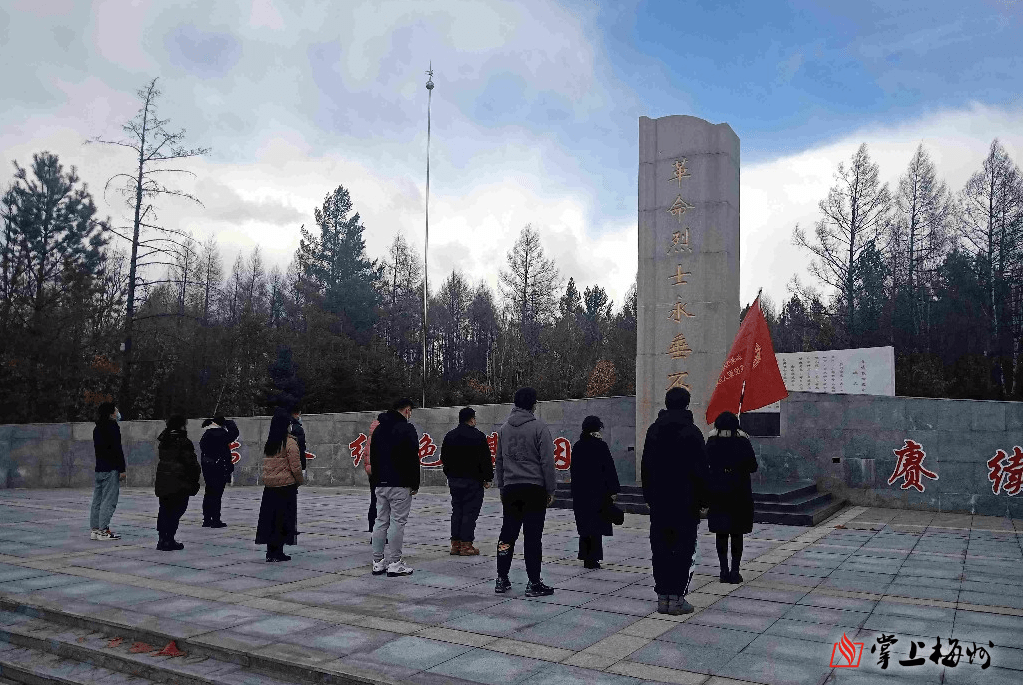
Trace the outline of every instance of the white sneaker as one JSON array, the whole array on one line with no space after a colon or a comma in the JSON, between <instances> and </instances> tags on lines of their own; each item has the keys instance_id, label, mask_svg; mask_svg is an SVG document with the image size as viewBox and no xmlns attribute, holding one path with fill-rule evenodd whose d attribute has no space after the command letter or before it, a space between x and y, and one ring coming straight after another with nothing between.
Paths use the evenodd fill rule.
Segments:
<instances>
[{"instance_id":1,"label":"white sneaker","mask_svg":"<svg viewBox=\"0 0 1023 685\"><path fill-rule=\"evenodd\" d=\"M413 574L413 569L405 564L403 560L400 560L391 564L387 568L387 576L390 577L405 576Z\"/></svg>"},{"instance_id":2,"label":"white sneaker","mask_svg":"<svg viewBox=\"0 0 1023 685\"><path fill-rule=\"evenodd\" d=\"M97 531L97 537L94 539L101 540L117 540L121 538L121 536L108 529L104 529L106 530Z\"/></svg>"},{"instance_id":3,"label":"white sneaker","mask_svg":"<svg viewBox=\"0 0 1023 685\"><path fill-rule=\"evenodd\" d=\"M92 529L90 535L90 539L93 540L98 540L100 531L97 529Z\"/></svg>"},{"instance_id":4,"label":"white sneaker","mask_svg":"<svg viewBox=\"0 0 1023 685\"><path fill-rule=\"evenodd\" d=\"M384 574L387 570L388 566L385 561L382 560L378 561L374 561L372 568L372 575L380 575Z\"/></svg>"}]
</instances>

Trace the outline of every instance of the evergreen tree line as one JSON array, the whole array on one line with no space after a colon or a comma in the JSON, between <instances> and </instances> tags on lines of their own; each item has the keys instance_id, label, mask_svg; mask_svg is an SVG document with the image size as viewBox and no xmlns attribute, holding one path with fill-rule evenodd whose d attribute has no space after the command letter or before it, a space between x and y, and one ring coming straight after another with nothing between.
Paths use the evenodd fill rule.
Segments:
<instances>
[{"instance_id":1,"label":"evergreen tree line","mask_svg":"<svg viewBox=\"0 0 1023 685\"><path fill-rule=\"evenodd\" d=\"M836 182L820 205L820 218L809 235L797 225L792 241L812 254L811 274L833 294L828 298L792 279L788 298L778 307L768 300L763 307L778 353L892 345L896 349L896 393L906 396L1023 400L1023 359L1020 354L1023 341L1023 174L996 138L979 168L958 191L949 190L922 144L917 148L894 189L881 182L878 165L871 160L866 144L861 145L848 164L838 164Z\"/></svg>"},{"instance_id":2,"label":"evergreen tree line","mask_svg":"<svg viewBox=\"0 0 1023 685\"><path fill-rule=\"evenodd\" d=\"M375 409L389 404L397 394L421 398L423 369L423 258L400 233L380 260L367 256L363 223L347 189L339 185L314 212L315 228L302 227L299 247L288 268L268 267L258 246L226 267L219 245L211 238L199 243L186 233L159 277L140 283L134 320L132 418L155 418L178 412L193 416L265 414L274 404L300 401L306 413ZM122 370L119 355L125 321L129 256L110 246L111 222L96 218L95 204L74 170L65 171L54 154L41 153L29 169L18 168L4 200L2 347L3 416L5 422L89 420L99 402L119 398ZM619 308L598 284L580 291L571 277L565 284L553 260L545 255L539 231L526 225L509 253L497 293L485 282L473 283L456 269L429 296L426 355L427 403L433 406L509 401L517 387L531 383L543 397L562 398L635 393L636 286Z\"/></svg>"},{"instance_id":3,"label":"evergreen tree line","mask_svg":"<svg viewBox=\"0 0 1023 685\"><path fill-rule=\"evenodd\" d=\"M124 126L125 140L92 140L132 150L131 170L110 179L124 197L131 223L121 226L101 217L87 186L51 152L37 153L27 168L14 163L14 175L2 197L0 252L0 423L90 420L101 401L116 400L127 418L159 418L178 411L189 416L264 414L274 403L301 401L305 412L334 412L384 407L398 394L420 399L426 366L426 403L433 406L509 401L516 388L529 384L545 399L634 394L637 310L635 283L617 306L599 284L580 289L544 252L541 233L527 224L507 256L497 291L454 270L429 295L424 365L423 259L400 233L379 259L366 254L363 222L347 189L340 185L323 199L288 268L268 267L259 248L237 257L228 270L216 240L197 241L186 229L158 224L156 203L168 196L201 201L169 184L178 160L207 153L205 148L184 148L185 131L169 131L155 113L159 94L155 79L139 92L140 112ZM899 395L1023 399L1023 175L996 139L977 171L957 192L950 191L921 145L894 190L881 181L865 144L838 170L811 235L797 225L792 240L813 255L811 271L830 296L792 280L780 308L765 297L761 302L779 353L894 344Z\"/></svg>"}]
</instances>

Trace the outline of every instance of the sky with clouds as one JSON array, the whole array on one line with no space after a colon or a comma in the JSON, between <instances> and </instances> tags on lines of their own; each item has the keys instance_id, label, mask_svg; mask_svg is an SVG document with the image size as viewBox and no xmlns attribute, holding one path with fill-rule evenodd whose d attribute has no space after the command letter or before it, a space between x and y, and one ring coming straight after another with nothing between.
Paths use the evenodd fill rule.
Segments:
<instances>
[{"instance_id":1,"label":"sky with clouds","mask_svg":"<svg viewBox=\"0 0 1023 685\"><path fill-rule=\"evenodd\" d=\"M398 231L422 248L425 200L427 65L433 63L430 213L430 285L456 269L495 285L507 252L525 223L537 227L564 277L604 286L619 304L637 271L637 118L684 114L729 124L741 139L741 300L749 303L759 287L779 302L793 273L806 283L806 255L791 245L792 226L816 221L818 202L832 185L835 167L865 141L893 186L917 145L923 142L951 187L959 190L997 136L1017 162L1023 162L1023 4L1020 0L811 2L498 2L493 0L292 2L283 0L196 2L9 0L0 7L0 66L5 76L0 99L0 157L27 165L33 152L53 150L88 182L105 214L122 223L126 212L116 193L102 193L106 178L132 165L121 149L82 145L91 136L113 137L138 108L135 90L159 76L160 115L187 129L189 142L213 151L188 165L196 176L181 183L204 201L204 208L166 200L159 217L166 225L217 238L228 261L259 244L268 262L285 267L298 244L300 225L313 225L313 209L339 184L347 187L364 221L369 254L381 258Z\"/></svg>"}]
</instances>

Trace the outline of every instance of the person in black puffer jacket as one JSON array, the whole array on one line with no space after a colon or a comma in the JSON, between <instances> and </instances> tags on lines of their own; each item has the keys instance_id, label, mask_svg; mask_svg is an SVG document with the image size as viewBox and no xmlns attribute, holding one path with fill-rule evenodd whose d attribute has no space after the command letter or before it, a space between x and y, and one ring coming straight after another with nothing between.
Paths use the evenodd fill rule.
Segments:
<instances>
[{"instance_id":1,"label":"person in black puffer jacket","mask_svg":"<svg viewBox=\"0 0 1023 685\"><path fill-rule=\"evenodd\" d=\"M738 584L744 581L739 572L743 546L742 535L752 531L754 510L750 474L758 470L758 465L753 447L745 432L740 430L738 416L729 412L722 412L714 422L715 430L711 432L707 440L707 451L711 477L711 500L708 518L709 529L716 534L716 546L720 564L720 582ZM730 569L728 562L729 536L731 540L732 561Z\"/></svg>"},{"instance_id":2,"label":"person in black puffer jacket","mask_svg":"<svg viewBox=\"0 0 1023 685\"><path fill-rule=\"evenodd\" d=\"M703 434L694 424L692 412L688 408L691 394L683 388L672 388L665 395L665 408L647 431L641 465L641 474L644 496L650 508L650 538L655 591L658 597L658 612L676 615L694 612L693 606L684 599L691 583L696 554L699 511L704 505L709 474Z\"/></svg>"},{"instance_id":3,"label":"person in black puffer jacket","mask_svg":"<svg viewBox=\"0 0 1023 685\"><path fill-rule=\"evenodd\" d=\"M180 415L173 415L166 421L166 428L159 436L159 459L155 481L155 493L160 502L157 526L159 537L158 550L170 551L183 549L184 545L174 539L180 520L188 507L188 499L199 492L200 466L195 453L194 445L187 436L186 419Z\"/></svg>"},{"instance_id":4,"label":"person in black puffer jacket","mask_svg":"<svg viewBox=\"0 0 1023 685\"><path fill-rule=\"evenodd\" d=\"M391 578L413 574L413 569L405 564L402 558L403 537L413 498L420 486L419 435L409 420L412 412L412 401L408 398L401 398L392 405L392 410L386 412L374 432L371 444L371 464L376 485L375 489L379 513L373 529L373 574L378 575L385 573Z\"/></svg>"},{"instance_id":5,"label":"person in black puffer jacket","mask_svg":"<svg viewBox=\"0 0 1023 685\"><path fill-rule=\"evenodd\" d=\"M490 486L494 476L492 456L485 434L477 428L474 408L464 407L459 412L459 425L448 433L443 440L440 459L448 482L452 504L451 527L451 555L473 556L481 553L473 545L475 529L484 498L484 490Z\"/></svg>"},{"instance_id":6,"label":"person in black puffer jacket","mask_svg":"<svg viewBox=\"0 0 1023 685\"><path fill-rule=\"evenodd\" d=\"M202 424L204 432L200 442L202 472L205 483L205 490L203 502L203 527L220 528L227 526L221 519L222 496L234 470L231 452L231 444L239 437L239 431L235 422L219 415L206 419Z\"/></svg>"},{"instance_id":7,"label":"person in black puffer jacket","mask_svg":"<svg viewBox=\"0 0 1023 685\"><path fill-rule=\"evenodd\" d=\"M105 402L99 405L96 425L93 431L95 455L94 494L90 512L91 540L115 540L121 537L109 529L109 523L116 508L119 496L120 481L125 479L126 467L119 426L120 414L113 402Z\"/></svg>"}]
</instances>

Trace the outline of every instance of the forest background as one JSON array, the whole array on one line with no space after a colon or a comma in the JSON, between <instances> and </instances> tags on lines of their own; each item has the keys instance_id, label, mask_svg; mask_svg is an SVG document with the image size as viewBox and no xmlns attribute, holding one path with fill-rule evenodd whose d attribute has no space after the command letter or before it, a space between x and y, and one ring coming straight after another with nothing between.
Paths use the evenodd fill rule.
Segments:
<instances>
[{"instance_id":1,"label":"forest background","mask_svg":"<svg viewBox=\"0 0 1023 685\"><path fill-rule=\"evenodd\" d=\"M3 196L0 246L0 423L92 420L99 402L116 400L125 418L266 414L275 404L299 402L306 413L382 409L398 396L422 397L424 260L400 233L384 255L367 255L364 225L343 180L312 213L289 267L267 269L259 249L236 257L229 270L216 240L158 222L160 203L202 201L175 188L173 177L187 171L187 160L209 150L185 147L185 135L155 115L160 94L154 81L139 91L140 113L124 125L124 139L89 141L130 148L137 164L111 179L106 191L121 192L125 223L103 219L90 190L48 150L15 164ZM895 187L884 184L865 144L835 171L834 185L819 205L820 218L809 231L796 225L791 239L806 250L817 284L790 283L786 293L766 294L760 299L777 353L893 345L896 353L896 391L906 396L1023 400L1023 175L997 138L963 188L949 189L921 144ZM500 272L498 291L454 271L430 287L426 341L427 405L436 406L506 402L521 385L533 385L542 400L635 394L636 286L617 304L598 283L582 289L544 253L542 216L536 225L523 227Z\"/></svg>"}]
</instances>

